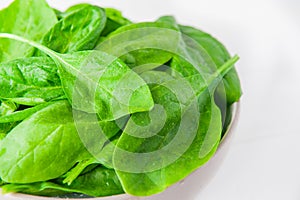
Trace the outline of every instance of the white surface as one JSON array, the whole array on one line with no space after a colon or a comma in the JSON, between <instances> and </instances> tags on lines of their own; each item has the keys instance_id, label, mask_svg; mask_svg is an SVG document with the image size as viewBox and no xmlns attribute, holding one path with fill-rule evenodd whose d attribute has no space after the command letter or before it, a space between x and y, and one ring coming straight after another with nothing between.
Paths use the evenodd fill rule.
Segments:
<instances>
[{"instance_id":1,"label":"white surface","mask_svg":"<svg viewBox=\"0 0 300 200\"><path fill-rule=\"evenodd\" d=\"M185 0L153 0L149 1L137 0L92 0L85 1L104 6L114 7L122 10L125 16L137 21L152 20L162 15L171 14L175 16L180 23L196 26L212 34L222 41L232 54L237 53L242 57L237 66L241 79L244 92L242 100L240 119L236 134L229 153L217 174L207 187L199 189L198 196L187 200L196 200L200 199L209 200L280 200L284 199L291 200L300 200L300 144L300 107L298 103L300 98L300 23L300 0L249 0L245 1L235 0L213 0L207 1ZM58 8L66 8L70 5L82 1L74 0L63 1L59 0L47 0L51 5ZM0 6L7 5L8 0L1 0Z\"/></svg>"}]
</instances>

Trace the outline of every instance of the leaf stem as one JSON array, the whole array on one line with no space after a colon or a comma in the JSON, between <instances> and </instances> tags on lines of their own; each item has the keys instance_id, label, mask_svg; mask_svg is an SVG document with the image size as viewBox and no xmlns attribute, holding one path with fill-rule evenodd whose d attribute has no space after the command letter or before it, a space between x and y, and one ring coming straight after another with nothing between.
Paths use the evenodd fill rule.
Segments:
<instances>
[{"instance_id":1,"label":"leaf stem","mask_svg":"<svg viewBox=\"0 0 300 200\"><path fill-rule=\"evenodd\" d=\"M214 91L217 86L223 81L223 77L233 68L235 63L239 60L239 56L237 55L236 55L230 59L226 62L219 68L218 68L216 72L212 74L212 76L208 79L207 84L208 82L208 87L210 91Z\"/></svg>"},{"instance_id":2,"label":"leaf stem","mask_svg":"<svg viewBox=\"0 0 300 200\"><path fill-rule=\"evenodd\" d=\"M222 77L226 75L234 66L235 63L239 60L239 56L237 55L236 55L230 59L226 62L218 69L216 73L222 76Z\"/></svg>"},{"instance_id":3,"label":"leaf stem","mask_svg":"<svg viewBox=\"0 0 300 200\"><path fill-rule=\"evenodd\" d=\"M21 42L26 43L42 51L50 56L59 60L61 60L57 53L50 49L45 46L31 40L25 39L27 38L20 37L20 36L8 33L0 33L0 38L6 38L15 40Z\"/></svg>"}]
</instances>

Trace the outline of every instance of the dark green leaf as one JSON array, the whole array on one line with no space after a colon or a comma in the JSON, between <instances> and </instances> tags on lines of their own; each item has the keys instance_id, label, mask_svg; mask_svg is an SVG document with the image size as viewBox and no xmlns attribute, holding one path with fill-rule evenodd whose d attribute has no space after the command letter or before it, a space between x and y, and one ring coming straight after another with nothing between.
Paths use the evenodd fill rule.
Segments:
<instances>
[{"instance_id":1,"label":"dark green leaf","mask_svg":"<svg viewBox=\"0 0 300 200\"><path fill-rule=\"evenodd\" d=\"M122 13L118 10L111 8L105 8L106 15L107 17L107 21L104 29L102 33L101 34L102 36L106 36L117 29L121 27L132 23L131 21L122 16Z\"/></svg>"},{"instance_id":2,"label":"dark green leaf","mask_svg":"<svg viewBox=\"0 0 300 200\"><path fill-rule=\"evenodd\" d=\"M4 185L6 183L0 179L0 186Z\"/></svg>"},{"instance_id":3,"label":"dark green leaf","mask_svg":"<svg viewBox=\"0 0 300 200\"><path fill-rule=\"evenodd\" d=\"M1 134L0 138L1 138L0 140L4 139L9 132L19 123L17 122L12 122L10 123L0 123L0 136Z\"/></svg>"},{"instance_id":4,"label":"dark green leaf","mask_svg":"<svg viewBox=\"0 0 300 200\"><path fill-rule=\"evenodd\" d=\"M140 196L145 196L155 194L161 192L174 183L183 179L193 171L208 161L215 151L221 138L222 127L221 114L212 97L211 93L217 85L216 80L217 76L226 74L232 67L237 58L234 58L221 67L219 72L215 73L208 83L200 75L184 76L184 78L177 78L169 77L165 72L150 72L142 74L147 83L160 83L151 87L151 91L153 96L156 107L148 113L138 113L133 115L126 126L124 132L118 141L113 157L113 163L125 191L130 194ZM148 124L136 124L146 119L149 114L151 119ZM194 87L195 80L197 80L198 87Z\"/></svg>"},{"instance_id":5,"label":"dark green leaf","mask_svg":"<svg viewBox=\"0 0 300 200\"><path fill-rule=\"evenodd\" d=\"M200 44L207 52L212 59L215 63L217 67L221 67L224 63L230 59L230 56L228 52L224 46L218 41L210 35L206 33L196 29L192 27L184 26L180 26L180 30L189 37L190 37ZM223 96L227 97L226 101L230 104L234 103L234 102L238 101L242 93L239 79L236 71L234 68L224 76L224 79L222 83L224 84L225 90L220 87L216 90L220 93L223 93ZM225 95L224 92L226 93Z\"/></svg>"},{"instance_id":6,"label":"dark green leaf","mask_svg":"<svg viewBox=\"0 0 300 200\"><path fill-rule=\"evenodd\" d=\"M207 128L205 125L200 129L196 135L194 132L197 125L197 109L193 112L189 109L185 111L181 110L181 103L176 96L179 94L174 94L168 85L154 85L151 90L155 103L162 106L163 110L158 107L150 112L151 120L151 124L141 126L136 123L146 118L147 113L143 114L134 114L139 115L128 122L124 132L118 142L113 159L115 168L125 191L130 194L140 196L146 196L160 192L170 185L182 179L199 166L204 163L206 159L199 159L199 152L202 145L201 139L205 136ZM185 93L186 88L184 87L185 83L178 80L168 83L176 83L177 93ZM211 117L211 113L205 110L201 116L200 126L206 122ZM212 134L216 136L213 145L218 141L218 135L221 131L217 127ZM162 72L155 72L157 75L149 75L159 80ZM218 118L214 118L212 123L218 124ZM179 129L182 120L185 128ZM152 127L157 127L158 131L152 132ZM193 142L193 149L186 151ZM162 120L162 124L153 119L157 119ZM197 134L197 141L193 141ZM164 73L162 79L166 78ZM209 148L209 152L214 150Z\"/></svg>"},{"instance_id":7,"label":"dark green leaf","mask_svg":"<svg viewBox=\"0 0 300 200\"><path fill-rule=\"evenodd\" d=\"M58 20L61 20L63 18L64 14L63 12L57 9L52 8L54 9L53 10L55 13Z\"/></svg>"}]
</instances>

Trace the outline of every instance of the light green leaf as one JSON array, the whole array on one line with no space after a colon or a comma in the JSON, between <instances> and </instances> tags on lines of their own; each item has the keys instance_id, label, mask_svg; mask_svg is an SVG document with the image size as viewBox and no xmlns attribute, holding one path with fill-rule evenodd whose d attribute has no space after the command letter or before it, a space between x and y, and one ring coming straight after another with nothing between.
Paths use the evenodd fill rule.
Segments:
<instances>
[{"instance_id":1,"label":"light green leaf","mask_svg":"<svg viewBox=\"0 0 300 200\"><path fill-rule=\"evenodd\" d=\"M94 48L99 37L106 23L106 18L104 10L96 6L86 5L86 4L72 11L68 11L64 17L48 31L48 33L43 37L42 44L55 51L59 53L73 52L78 51L86 50L90 50Z\"/></svg>"},{"instance_id":2,"label":"light green leaf","mask_svg":"<svg viewBox=\"0 0 300 200\"><path fill-rule=\"evenodd\" d=\"M17 111L1 116L0 117L0 124L3 123L9 123L21 121L27 118L38 111L54 103L52 102L48 102L50 103L46 103L38 105L34 107L32 107Z\"/></svg>"},{"instance_id":3,"label":"light green leaf","mask_svg":"<svg viewBox=\"0 0 300 200\"><path fill-rule=\"evenodd\" d=\"M22 36L28 39L36 41L40 41L44 35L57 21L56 15L52 9L48 5L45 0L15 0L10 6L0 11L0 32L5 33L11 33ZM27 57L32 55L34 48L28 44L22 43L16 41L4 39L0 39L0 62L8 61L13 60L17 58Z\"/></svg>"},{"instance_id":4,"label":"light green leaf","mask_svg":"<svg viewBox=\"0 0 300 200\"><path fill-rule=\"evenodd\" d=\"M51 58L43 57L34 57L28 58L19 59L12 61L0 64L0 99L8 99L19 104L28 105L36 105L59 97L64 95L56 64Z\"/></svg>"},{"instance_id":5,"label":"light green leaf","mask_svg":"<svg viewBox=\"0 0 300 200\"><path fill-rule=\"evenodd\" d=\"M18 108L18 106L14 103L10 101L0 101L0 118L4 117L8 115L10 115L15 112ZM0 140L1 140L6 137L6 134L13 128L18 124L15 122L7 122L9 123L4 122L0 122Z\"/></svg>"},{"instance_id":6,"label":"light green leaf","mask_svg":"<svg viewBox=\"0 0 300 200\"><path fill-rule=\"evenodd\" d=\"M94 50L92 51L84 51L67 54L60 54L53 51L44 46L37 43L15 35L11 34L0 33L0 38L8 38L26 43L31 45L50 55L58 64L59 72L64 91L73 108L90 113L98 113L100 118L107 121L117 119L132 113L147 111L153 107L153 100L149 89L145 82L134 72L127 67L123 62L118 59L103 52Z\"/></svg>"},{"instance_id":7,"label":"light green leaf","mask_svg":"<svg viewBox=\"0 0 300 200\"><path fill-rule=\"evenodd\" d=\"M222 128L221 114L210 91L214 91L217 85L218 76L226 74L233 66L238 58L234 58L221 67L221 71L214 73L208 83L201 75L195 76L187 76L183 78L175 78L170 76L167 80L168 75L164 72L147 72L141 75L148 83L158 83L151 87L150 86L156 107L148 113L141 113L133 114L117 144L116 148L113 155L113 165L119 177L125 192L137 196L146 196L158 193L163 191L169 186L183 179L196 169L208 161L215 151L221 138ZM151 117L149 124L137 124L146 119L148 115ZM198 87L192 87L197 78ZM145 128L147 125L150 129Z\"/></svg>"},{"instance_id":8,"label":"light green leaf","mask_svg":"<svg viewBox=\"0 0 300 200\"><path fill-rule=\"evenodd\" d=\"M75 125L73 121L71 106L65 101L60 101L41 110L22 122L10 132L7 137L2 140L0 144L0 163L1 167L0 172L0 176L4 181L12 183L29 183L53 179L63 174L68 170L83 156L87 153L77 133Z\"/></svg>"},{"instance_id":9,"label":"light green leaf","mask_svg":"<svg viewBox=\"0 0 300 200\"><path fill-rule=\"evenodd\" d=\"M153 69L164 64L172 58L173 52L177 52L178 43L179 45L180 33L173 26L166 23L160 22L142 22L144 23L131 24L121 27L115 31L109 34L103 41L97 45L96 49L103 51L120 58L135 71L139 73L149 70Z\"/></svg>"}]
</instances>

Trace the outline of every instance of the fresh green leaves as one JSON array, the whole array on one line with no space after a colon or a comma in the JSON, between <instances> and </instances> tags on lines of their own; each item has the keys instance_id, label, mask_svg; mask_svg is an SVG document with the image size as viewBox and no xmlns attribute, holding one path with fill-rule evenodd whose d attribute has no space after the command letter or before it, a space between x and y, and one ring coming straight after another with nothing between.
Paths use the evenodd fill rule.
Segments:
<instances>
[{"instance_id":1,"label":"fresh green leaves","mask_svg":"<svg viewBox=\"0 0 300 200\"><path fill-rule=\"evenodd\" d=\"M57 19L54 12L47 4L45 0L15 0L11 5L0 12L0 32L5 33L11 33L22 36L35 41L39 41L50 28L52 26L57 22ZM32 55L34 48L27 44L18 42L13 40L1 39L0 42L0 62L9 61L18 58L27 57Z\"/></svg>"},{"instance_id":2,"label":"fresh green leaves","mask_svg":"<svg viewBox=\"0 0 300 200\"><path fill-rule=\"evenodd\" d=\"M131 113L140 112L150 110L153 106L153 102L149 88L141 78L120 60L114 57L100 51L83 51L64 55L60 55L59 59L62 64L59 66L62 83L66 95L74 108L80 110L91 113L98 113L100 118L103 120L112 120L117 119Z\"/></svg>"},{"instance_id":3,"label":"fresh green leaves","mask_svg":"<svg viewBox=\"0 0 300 200\"><path fill-rule=\"evenodd\" d=\"M4 193L17 192L43 196L71 197L79 195L98 197L126 193L138 196L147 196L161 192L171 185L183 179L210 159L219 146L224 128L231 120L231 104L239 100L241 93L239 78L233 66L238 60L237 56L231 57L223 45L210 35L194 28L181 25L171 16L164 16L153 22L134 23L122 16L121 12L112 8L102 8L88 4L77 4L63 12L49 7L44 0L31 0L27 1L15 0L10 6L0 12L0 185Z\"/></svg>"},{"instance_id":4,"label":"fresh green leaves","mask_svg":"<svg viewBox=\"0 0 300 200\"><path fill-rule=\"evenodd\" d=\"M1 165L0 174L1 178L5 181L13 183L29 183L52 179L60 176L78 162L91 157L84 146L88 144L96 146L90 149L100 149L107 140L105 136L109 138L115 135L119 130L117 126L112 122L100 122L91 120L90 114L80 112L76 112L76 124L74 121L72 110L67 101L58 101L47 106L29 117L12 130L6 138L1 141L0 161ZM98 137L95 136L94 123L101 127L103 134ZM86 137L77 134L77 130L81 130L81 133ZM31 170L30 174L26 173L25 170ZM96 144L93 140L98 139Z\"/></svg>"},{"instance_id":5,"label":"fresh green leaves","mask_svg":"<svg viewBox=\"0 0 300 200\"><path fill-rule=\"evenodd\" d=\"M0 99L5 99L10 100L16 102L20 104L29 105L33 105L42 103L59 97L64 95L61 84L61 81L57 73L57 67L55 63L52 59L45 57L40 58L36 57L28 58L19 59L12 61L0 64Z\"/></svg>"},{"instance_id":6,"label":"fresh green leaves","mask_svg":"<svg viewBox=\"0 0 300 200\"><path fill-rule=\"evenodd\" d=\"M105 11L107 18L107 22L105 27L102 33L101 34L102 36L106 36L110 33L121 27L132 23L132 22L124 17L123 17L121 12L115 9L111 8L106 8Z\"/></svg>"},{"instance_id":7,"label":"fresh green leaves","mask_svg":"<svg viewBox=\"0 0 300 200\"><path fill-rule=\"evenodd\" d=\"M72 52L86 50L94 48L99 37L106 24L106 20L105 11L99 7L88 5L84 5L76 9L75 8L70 11L68 11L66 16L64 17L49 30L47 34L43 37L42 44L55 51L61 53Z\"/></svg>"},{"instance_id":8,"label":"fresh green leaves","mask_svg":"<svg viewBox=\"0 0 300 200\"><path fill-rule=\"evenodd\" d=\"M44 182L29 184L10 184L3 186L4 193L13 192L21 192L31 194L46 196L54 196L61 195L67 193L81 193L90 196L98 197L114 195L123 193L123 190L117 176L114 171L110 169L106 169L102 167L98 167L92 171L87 173L80 176L70 185L66 185L62 184L61 180L58 179L50 182Z\"/></svg>"},{"instance_id":9,"label":"fresh green leaves","mask_svg":"<svg viewBox=\"0 0 300 200\"><path fill-rule=\"evenodd\" d=\"M16 110L17 110L17 108L16 104L10 101L3 101L2 103L1 101L0 108L0 116L4 116L12 113Z\"/></svg>"},{"instance_id":10,"label":"fresh green leaves","mask_svg":"<svg viewBox=\"0 0 300 200\"><path fill-rule=\"evenodd\" d=\"M101 51L82 51L66 54L60 54L53 51L44 46L37 43L15 35L9 34L0 34L0 38L8 38L23 42L33 46L50 55L58 64L59 73L64 91L67 97L72 104L72 107L79 110L91 113L98 113L100 118L103 120L112 120L117 119L131 113L140 112L150 110L153 106L153 101L148 87L145 83L136 73L132 71L120 60ZM130 81L130 84L127 85L123 83Z\"/></svg>"},{"instance_id":11,"label":"fresh green leaves","mask_svg":"<svg viewBox=\"0 0 300 200\"><path fill-rule=\"evenodd\" d=\"M86 153L82 144L76 132L76 128L74 124L71 109L69 105L66 101L62 101L49 106L36 113L13 129L7 137L1 141L0 161L1 165L0 172L0 176L4 181L14 183L29 183L53 179L61 175L75 164ZM30 170L30 174L26 172Z\"/></svg>"},{"instance_id":12,"label":"fresh green leaves","mask_svg":"<svg viewBox=\"0 0 300 200\"><path fill-rule=\"evenodd\" d=\"M9 123L21 121L29 117L33 114L42 109L52 104L52 102L48 102L50 103L43 103L34 107L31 107L21 110L10 113L6 113L5 115L1 116L0 117L0 124L3 123Z\"/></svg>"},{"instance_id":13,"label":"fresh green leaves","mask_svg":"<svg viewBox=\"0 0 300 200\"><path fill-rule=\"evenodd\" d=\"M180 26L180 31L181 29L182 33L190 37L198 43L204 48L215 63L217 67L221 67L224 63L230 59L230 56L228 52L224 46L218 41L210 35L206 33L196 29L192 27L184 26ZM226 101L230 104L235 102L238 101L242 94L240 83L236 70L233 68L232 70L225 75L222 83L222 85L223 83L225 88L221 87L218 88L218 92L221 93L227 98ZM223 93L225 92L226 94Z\"/></svg>"},{"instance_id":14,"label":"fresh green leaves","mask_svg":"<svg viewBox=\"0 0 300 200\"><path fill-rule=\"evenodd\" d=\"M157 82L158 79L160 84L150 88L156 105L162 106L164 108L158 107L150 111L151 121L147 126L143 125L137 126L135 122L140 122L147 118L148 113L138 114L134 114L127 124L125 129L117 144L117 148L114 153L113 158L113 162L122 183L125 191L130 194L140 196L144 196L154 194L162 191L172 184L184 178L194 170L204 164L211 156L214 152L220 140L222 131L221 114L218 108L210 96L210 89L217 86L214 81L216 77L210 82L206 83L204 79L200 76L186 76L185 79L169 77L163 72L148 72L141 75L149 83ZM222 67L220 74L226 73L233 65L230 63ZM189 87L197 78L198 88ZM157 117L161 120L156 121Z\"/></svg>"},{"instance_id":15,"label":"fresh green leaves","mask_svg":"<svg viewBox=\"0 0 300 200\"><path fill-rule=\"evenodd\" d=\"M156 68L157 67L164 64L171 59L173 55L171 52L175 52L178 46L180 33L174 31L174 27L166 23L156 22L142 22L144 23L130 24L122 27L113 32L97 46L97 49L119 57L129 66L139 73Z\"/></svg>"},{"instance_id":16,"label":"fresh green leaves","mask_svg":"<svg viewBox=\"0 0 300 200\"><path fill-rule=\"evenodd\" d=\"M17 105L14 103L10 101L2 101L0 105L0 118L5 117L7 115L11 115L14 111L18 109ZM2 140L11 129L17 124L16 121L12 121L14 122L1 122L0 125L0 140Z\"/></svg>"}]
</instances>

